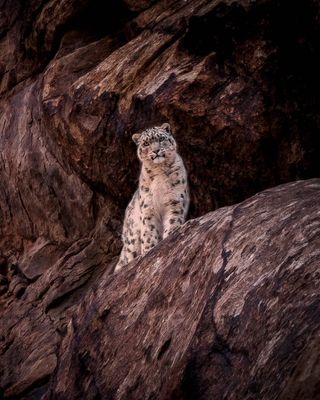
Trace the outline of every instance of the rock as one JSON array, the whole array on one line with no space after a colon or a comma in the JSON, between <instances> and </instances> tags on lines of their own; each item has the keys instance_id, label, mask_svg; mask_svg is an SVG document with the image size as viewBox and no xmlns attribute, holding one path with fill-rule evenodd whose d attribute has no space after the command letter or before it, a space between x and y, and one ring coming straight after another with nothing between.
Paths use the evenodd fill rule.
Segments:
<instances>
[{"instance_id":1,"label":"rock","mask_svg":"<svg viewBox=\"0 0 320 400\"><path fill-rule=\"evenodd\" d=\"M133 262L123 271L113 276L104 275L100 283L89 292L69 325L59 352L56 378L51 387L51 396L58 399L79 398L142 399L253 399L319 399L319 335L320 331L319 308L320 304L319 289L320 226L319 211L320 179L276 187L235 206L225 208L188 222L174 235L165 240L143 258Z\"/></svg>"},{"instance_id":2,"label":"rock","mask_svg":"<svg viewBox=\"0 0 320 400\"><path fill-rule=\"evenodd\" d=\"M267 190L237 205L223 208L188 222L176 233L163 241L143 258L139 258L113 276L107 271L95 277L95 284L80 281L82 293L76 303L70 294L72 281L79 280L85 264L90 268L93 244L82 243L69 254L69 260L60 260L59 268L65 262L69 277L55 271L56 265L41 279L29 286L19 301L10 301L2 313L3 329L1 352L2 365L8 366L0 375L6 398L41 398L40 393L50 399L91 398L114 399L200 399L217 398L240 399L317 399L319 379L319 285L320 227L319 212L320 179L293 183Z\"/></svg>"},{"instance_id":3,"label":"rock","mask_svg":"<svg viewBox=\"0 0 320 400\"><path fill-rule=\"evenodd\" d=\"M138 163L131 134L150 125L170 121L188 170L192 197L190 216L196 217L219 207L241 201L263 189L285 182L319 176L317 135L319 128L318 110L319 90L318 57L319 47L318 3L310 0L301 5L293 4L289 9L275 1L248 2L243 0L236 3L196 0L191 2L123 1L102 5L96 1L55 1L22 3L17 0L12 0L3 5L0 45L0 72L2 76L2 97L0 103L0 117L2 152L0 173L1 247L8 256L18 257L39 238L54 247L67 246L88 235L98 222L97 218L111 201L120 216L135 189L138 172ZM282 29L282 20L287 20L286 35ZM297 27L296 13L301 17Z\"/></svg>"},{"instance_id":4,"label":"rock","mask_svg":"<svg viewBox=\"0 0 320 400\"><path fill-rule=\"evenodd\" d=\"M0 385L9 398L37 399L49 392L60 393L69 377L54 381L63 371L60 352L70 344L79 331L77 316L79 304L84 307L79 316L84 318L93 288L115 279L111 275L121 247L120 234L124 209L136 187L139 167L131 134L154 124L170 121L189 174L192 201L189 218L195 218L219 208L240 202L262 190L285 182L319 177L318 111L319 97L319 4L313 0L288 5L274 0L249 2L195 0L191 2L130 0L102 2L94 0L29 1L8 0L0 3L0 302L0 352L1 356ZM288 398L301 386L292 379L304 380L304 369L297 369L282 395ZM316 375L318 358L301 353L303 358ZM193 397L186 371L184 390ZM163 349L163 359L175 342L167 342ZM79 372L76 368L70 379L78 379Z\"/></svg>"}]
</instances>

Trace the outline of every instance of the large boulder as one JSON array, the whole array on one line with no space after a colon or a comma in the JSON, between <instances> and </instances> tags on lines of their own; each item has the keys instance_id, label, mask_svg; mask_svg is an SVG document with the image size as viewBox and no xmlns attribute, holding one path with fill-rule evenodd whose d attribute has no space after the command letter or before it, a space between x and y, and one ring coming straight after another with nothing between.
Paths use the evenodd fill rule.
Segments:
<instances>
[{"instance_id":1,"label":"large boulder","mask_svg":"<svg viewBox=\"0 0 320 400\"><path fill-rule=\"evenodd\" d=\"M80 278L77 262L93 268L89 244L85 243L60 262L68 271L68 278L62 272L57 282L51 272L45 273L47 286L39 280L28 287L20 301L8 304L4 314L5 326L1 361L6 368L1 377L7 398L36 399L217 399L313 400L319 398L320 304L319 282L320 236L320 179L292 183L265 191L237 205L223 208L188 222L177 232L164 240L144 257L140 257L116 274L105 272L80 300L80 306L72 305L66 293L58 294L68 280L70 284Z\"/></svg>"},{"instance_id":2,"label":"large boulder","mask_svg":"<svg viewBox=\"0 0 320 400\"><path fill-rule=\"evenodd\" d=\"M80 398L131 399L267 399L319 399L320 367L320 317L319 269L320 251L320 179L278 187L264 192L235 206L225 208L188 222L180 231L163 242L142 259L137 260L115 276L103 278L84 300L76 315L69 324L58 355L57 377L52 386L52 394L58 399Z\"/></svg>"}]
</instances>

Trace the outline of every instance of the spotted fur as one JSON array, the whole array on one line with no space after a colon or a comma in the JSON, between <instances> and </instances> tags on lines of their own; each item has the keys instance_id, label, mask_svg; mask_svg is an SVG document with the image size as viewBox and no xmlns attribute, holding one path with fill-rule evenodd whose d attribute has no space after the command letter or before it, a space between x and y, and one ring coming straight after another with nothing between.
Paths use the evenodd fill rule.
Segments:
<instances>
[{"instance_id":1,"label":"spotted fur","mask_svg":"<svg viewBox=\"0 0 320 400\"><path fill-rule=\"evenodd\" d=\"M169 235L185 222L189 204L189 197L187 175L183 162L177 151L177 146L171 132L169 124L163 124L162 126L150 128L139 134L134 134L132 138L137 146L137 153L142 165L138 187L126 210L122 234L123 246L119 261L116 267L116 271L131 261L139 255L144 255L160 241Z\"/></svg>"}]
</instances>

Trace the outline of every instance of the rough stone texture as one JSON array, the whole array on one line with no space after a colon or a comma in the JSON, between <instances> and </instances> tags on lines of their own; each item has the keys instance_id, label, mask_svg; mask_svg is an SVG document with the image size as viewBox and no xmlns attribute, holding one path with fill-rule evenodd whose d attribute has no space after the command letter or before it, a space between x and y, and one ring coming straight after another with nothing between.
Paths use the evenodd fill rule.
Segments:
<instances>
[{"instance_id":1,"label":"rough stone texture","mask_svg":"<svg viewBox=\"0 0 320 400\"><path fill-rule=\"evenodd\" d=\"M62 350L74 345L74 338L85 340L79 326L85 315L92 330L90 304L107 308L103 301L114 301L119 286L126 285L128 299L135 295L134 265L127 280L110 276L120 248L120 230L124 209L137 184L138 164L131 134L152 124L171 123L189 174L192 199L190 217L197 217L215 209L241 201L263 189L286 182L319 176L319 61L319 3L311 0L289 3L272 0L207 1L79 0L0 0L0 319L0 384L7 398L40 399L50 389L53 394L62 393L69 378L71 389L85 393L96 390L92 375L86 369L86 360L66 377L62 363L75 364ZM160 388L156 371L154 384L159 392L175 390L175 397L195 398L212 395L198 393L201 387L223 392L224 388L210 387L201 380L232 382L226 398L237 395L237 382L243 380L227 365L242 365L240 338L248 320L230 316L231 335L239 335L227 341L223 325L212 336L215 344L209 354L205 349L207 339L199 334L198 344L192 342L194 356L184 359L178 350L176 356L182 367L173 366L172 385ZM300 360L281 396L285 399L297 398L298 390L314 391L312 384L319 371L319 358L311 351L320 342L315 334L299 353ZM282 349L269 378L264 373L249 386L247 398L255 398L264 385L274 385L274 371L290 376L291 346ZM218 285L218 298L221 278L218 273L207 282L204 275L195 281L195 301L208 303L207 290ZM216 234L212 233L212 248L225 230L232 211L223 209ZM219 271L218 256L222 251L229 266L228 251L220 243L208 258ZM99 283L117 288L100 299L90 290ZM115 380L107 389L103 381L101 398L108 398L107 390L117 387L122 375L114 369ZM275 231L273 238L284 252L289 243ZM188 240L198 240L197 249L204 242L195 225ZM174 315L191 332L200 316L193 321ZM210 355L220 351L220 367L212 370ZM244 243L256 240L251 224L251 229L241 234ZM164 346L162 359L175 348L174 337ZM158 306L153 307L158 317L167 300L159 294ZM170 256L157 270L160 278L172 260ZM97 322L96 345L104 336L98 332L107 314ZM179 297L184 278L175 278L177 292L171 295ZM309 184L299 184L308 202ZM299 302L299 316L309 303L307 299ZM226 296L232 309L237 291ZM179 268L186 268L194 262L187 257ZM163 246L178 248L174 237ZM304 290L312 292L313 283L308 281ZM260 345L269 343L270 338L261 336ZM307 326L316 333L317 320ZM149 354L151 366L157 346ZM251 317L264 327L258 314ZM306 218L313 217L295 205ZM289 204L288 194L283 196L283 204ZM108 367L95 360L103 372ZM215 376L206 378L205 368ZM156 278L143 284L156 285ZM161 287L171 283L162 278ZM236 362L233 348L240 352ZM185 334L180 346L187 346ZM136 390L144 390L138 381ZM146 290L146 304L151 301ZM170 326L170 316L163 321ZM258 258L257 248L251 251ZM150 318L144 311L141 318ZM255 352L251 359L259 360ZM281 279L290 278L290 272Z\"/></svg>"},{"instance_id":2,"label":"rough stone texture","mask_svg":"<svg viewBox=\"0 0 320 400\"><path fill-rule=\"evenodd\" d=\"M320 179L283 185L263 192L237 205L220 209L197 219L188 221L178 232L162 242L143 258L138 259L115 275L105 274L88 292L78 307L62 316L51 300L50 290L43 294L41 299L34 299L35 288L26 290L16 324L9 330L14 342L4 352L3 359L6 363L28 351L28 360L20 360L20 371L31 370L27 376L10 372L5 378L6 382L16 382L6 390L7 396L19 393L51 377L49 383L43 387L44 399L231 399L319 399L320 303L319 287L320 279L319 263L320 257ZM53 330L52 321L57 327L57 318L64 318L64 328L60 331ZM24 315L33 315L32 320L25 319Z\"/></svg>"}]
</instances>

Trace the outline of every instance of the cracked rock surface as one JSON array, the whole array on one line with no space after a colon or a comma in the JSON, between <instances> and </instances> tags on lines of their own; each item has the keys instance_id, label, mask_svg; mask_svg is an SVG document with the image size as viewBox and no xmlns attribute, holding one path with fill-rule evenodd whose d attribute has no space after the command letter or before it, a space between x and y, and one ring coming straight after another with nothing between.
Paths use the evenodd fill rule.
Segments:
<instances>
[{"instance_id":1,"label":"cracked rock surface","mask_svg":"<svg viewBox=\"0 0 320 400\"><path fill-rule=\"evenodd\" d=\"M319 154L320 54L319 2L312 0L287 4L276 0L238 1L195 0L191 1L99 0L0 0L0 399L43 399L182 398L273 399L313 399L319 372L318 332L316 278L319 191L315 177L319 177ZM139 130L165 122L170 122L188 172L191 192L190 218L196 218L144 258L114 277L112 271L121 247L120 234L124 210L137 185L139 166L131 135ZM300 182L274 188L245 201L259 191L292 181Z\"/></svg>"}]
</instances>

